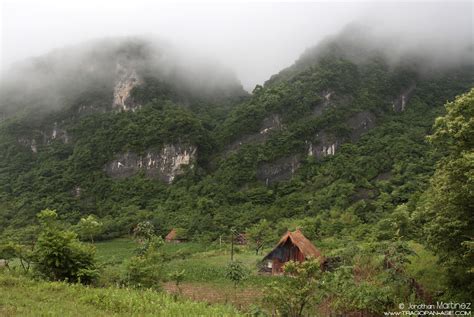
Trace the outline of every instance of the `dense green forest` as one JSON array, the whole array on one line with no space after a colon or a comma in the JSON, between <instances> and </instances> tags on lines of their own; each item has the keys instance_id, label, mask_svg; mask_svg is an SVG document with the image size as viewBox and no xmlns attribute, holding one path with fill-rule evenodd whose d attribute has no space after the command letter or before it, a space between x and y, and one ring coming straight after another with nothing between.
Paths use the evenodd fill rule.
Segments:
<instances>
[{"instance_id":1,"label":"dense green forest","mask_svg":"<svg viewBox=\"0 0 474 317\"><path fill-rule=\"evenodd\" d=\"M85 216L94 215L103 225L103 230L93 235L96 241L127 235L138 223L149 221L160 235L164 235L172 228L178 227L182 236L195 241L212 242L234 230L238 232L252 231L263 218L273 235L266 243L271 245L285 230L299 227L309 239L346 263L357 254L373 254L379 250L404 250L407 241L416 241L434 250L451 274L447 293L437 295L468 300L473 291L472 198L474 90L474 65L426 70L420 59L410 57L403 63L391 64L383 54L360 46L364 60L356 60L343 44L326 43L320 47L308 51L294 64L248 94L238 90L216 91L220 96L196 95L194 90L180 85L178 79L158 78L146 73L142 83L132 88L131 97L140 106L132 111L116 111L110 108L112 93L91 90L83 92L73 100L66 100L64 106L38 115L26 106L0 122L0 234L3 239L14 239L20 229L33 232L38 225L36 214L43 209L55 210L60 220L73 227ZM168 182L149 175L139 159L133 176L118 177L108 172L107 167L120 153L132 153L140 158L167 151L171 145L195 148L195 156ZM78 114L83 104L94 104L89 114ZM395 296L393 289L383 296Z\"/></svg>"}]
</instances>

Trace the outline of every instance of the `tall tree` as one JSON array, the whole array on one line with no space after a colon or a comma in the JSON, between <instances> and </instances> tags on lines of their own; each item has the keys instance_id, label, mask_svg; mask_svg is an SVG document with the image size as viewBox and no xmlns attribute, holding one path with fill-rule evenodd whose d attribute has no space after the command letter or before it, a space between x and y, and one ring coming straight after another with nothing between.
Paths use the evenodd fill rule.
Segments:
<instances>
[{"instance_id":1,"label":"tall tree","mask_svg":"<svg viewBox=\"0 0 474 317\"><path fill-rule=\"evenodd\" d=\"M263 219L248 229L247 233L251 244L253 247L257 255L261 249L267 245L271 242L274 235L273 230L270 225L270 224L267 220Z\"/></svg>"},{"instance_id":2,"label":"tall tree","mask_svg":"<svg viewBox=\"0 0 474 317\"><path fill-rule=\"evenodd\" d=\"M474 121L474 88L471 91L456 98L454 102L446 103L446 115L437 119L434 126L434 133L428 138L436 149L442 153L443 157L438 164L434 175L431 180L430 186L422 198L418 210L418 218L423 227L423 232L429 247L433 249L440 257L440 262L448 268L452 293L462 299L469 299L473 297L474 283L474 254L472 244L474 237Z\"/></svg>"}]
</instances>

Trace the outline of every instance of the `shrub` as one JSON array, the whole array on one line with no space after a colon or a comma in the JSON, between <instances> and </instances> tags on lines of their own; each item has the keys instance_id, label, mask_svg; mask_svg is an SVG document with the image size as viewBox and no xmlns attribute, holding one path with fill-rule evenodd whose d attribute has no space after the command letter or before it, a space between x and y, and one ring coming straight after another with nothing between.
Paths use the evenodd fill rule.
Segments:
<instances>
[{"instance_id":1,"label":"shrub","mask_svg":"<svg viewBox=\"0 0 474 317\"><path fill-rule=\"evenodd\" d=\"M95 249L91 246L84 245L77 239L77 235L71 231L63 230L56 221L56 212L52 210L46 210L39 213L38 217L42 225L42 231L39 236L34 250L35 270L36 272L50 280L89 283L93 281L98 275L94 258Z\"/></svg>"},{"instance_id":2,"label":"shrub","mask_svg":"<svg viewBox=\"0 0 474 317\"><path fill-rule=\"evenodd\" d=\"M312 315L312 309L315 309L315 305L320 302L322 295L317 291L321 289L320 281L322 272L318 260L309 260L304 262L297 262L289 261L284 267L284 272L287 276L276 282L274 282L265 288L264 302L273 312L277 311L278 315L297 317L301 316Z\"/></svg>"},{"instance_id":3,"label":"shrub","mask_svg":"<svg viewBox=\"0 0 474 317\"><path fill-rule=\"evenodd\" d=\"M141 250L140 254L131 258L126 262L125 269L125 275L123 281L128 286L139 288L149 288L158 289L160 288L160 284L163 278L163 256L158 252L158 248L163 245L163 240L159 237L154 236L148 241Z\"/></svg>"},{"instance_id":4,"label":"shrub","mask_svg":"<svg viewBox=\"0 0 474 317\"><path fill-rule=\"evenodd\" d=\"M226 277L233 282L235 288L247 277L248 273L246 269L241 262L237 261L231 261L228 265L226 269Z\"/></svg>"}]
</instances>

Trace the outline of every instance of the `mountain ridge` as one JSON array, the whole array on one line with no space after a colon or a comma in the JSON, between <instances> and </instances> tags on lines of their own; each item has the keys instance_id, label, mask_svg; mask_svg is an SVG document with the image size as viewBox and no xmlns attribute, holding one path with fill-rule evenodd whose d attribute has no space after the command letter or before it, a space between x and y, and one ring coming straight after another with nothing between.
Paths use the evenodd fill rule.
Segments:
<instances>
[{"instance_id":1,"label":"mountain ridge","mask_svg":"<svg viewBox=\"0 0 474 317\"><path fill-rule=\"evenodd\" d=\"M143 218L152 219L163 230L178 225L187 229L190 236L211 239L232 225L242 229L262 217L276 223L281 219L301 221L308 217L315 217L328 226L328 214L351 215L362 227L382 221L400 204L411 203L425 186L437 159L424 141L436 116L442 113L442 104L473 86L473 65L421 75L406 65L394 66L378 56L356 63L330 51L314 59L303 56L305 67L299 66L274 77L263 86L257 86L250 97L235 85L229 91L217 89L218 98L207 98L207 92L195 99L192 91L144 74L137 78L133 68L125 68L122 73L124 81L115 79L104 89L100 85L80 96L69 109L59 109L38 118L34 110L6 119L1 123L0 142L0 177L3 185L0 191L2 229L31 224L37 211L46 208L56 208L64 219L74 223L81 214L96 214L107 224L104 238L124 234L129 226ZM306 232L307 236L335 234L329 227L319 232ZM82 108L92 104L98 107Z\"/></svg>"}]
</instances>

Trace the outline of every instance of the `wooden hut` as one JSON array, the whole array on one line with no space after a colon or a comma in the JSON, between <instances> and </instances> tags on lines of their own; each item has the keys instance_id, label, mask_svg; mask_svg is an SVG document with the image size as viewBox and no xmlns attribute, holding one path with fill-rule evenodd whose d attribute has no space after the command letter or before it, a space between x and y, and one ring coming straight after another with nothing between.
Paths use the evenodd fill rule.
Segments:
<instances>
[{"instance_id":1,"label":"wooden hut","mask_svg":"<svg viewBox=\"0 0 474 317\"><path fill-rule=\"evenodd\" d=\"M302 262L311 257L313 258L317 258L323 263L324 259L321 253L302 233L298 228L297 230L293 232L287 231L280 240L274 249L263 258L263 262L265 266L265 271L271 272L274 275L282 274L284 264L289 261L295 261Z\"/></svg>"},{"instance_id":2,"label":"wooden hut","mask_svg":"<svg viewBox=\"0 0 474 317\"><path fill-rule=\"evenodd\" d=\"M173 243L179 243L184 242L187 240L182 237L179 236L177 231L176 228L174 228L166 235L165 240L166 242Z\"/></svg>"},{"instance_id":3,"label":"wooden hut","mask_svg":"<svg viewBox=\"0 0 474 317\"><path fill-rule=\"evenodd\" d=\"M244 233L240 233L236 235L235 239L235 243L238 245L247 245L247 235Z\"/></svg>"}]
</instances>

